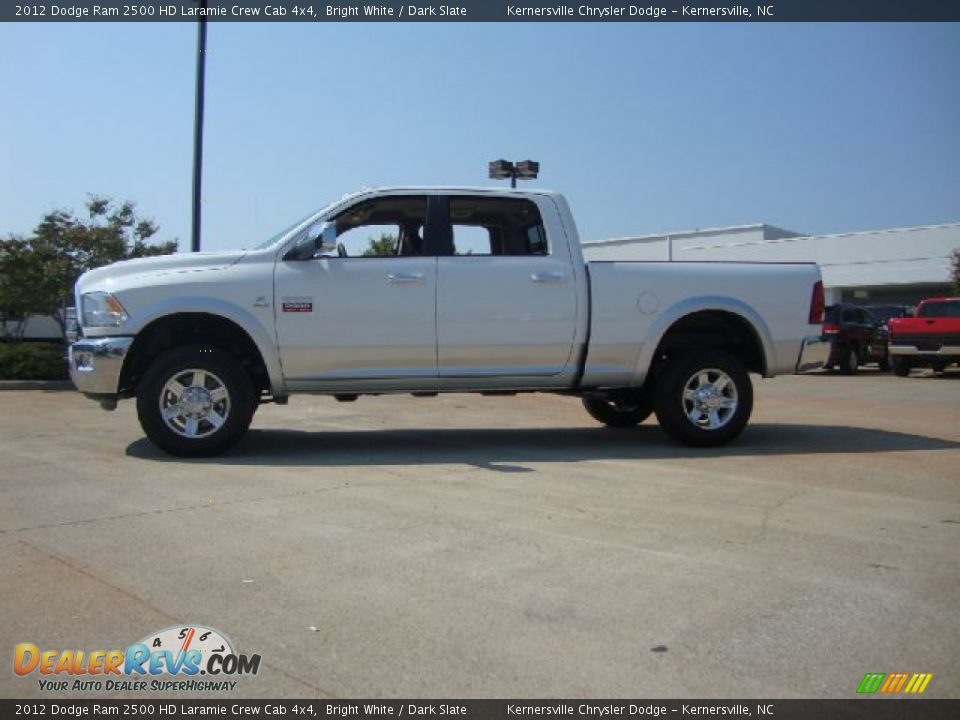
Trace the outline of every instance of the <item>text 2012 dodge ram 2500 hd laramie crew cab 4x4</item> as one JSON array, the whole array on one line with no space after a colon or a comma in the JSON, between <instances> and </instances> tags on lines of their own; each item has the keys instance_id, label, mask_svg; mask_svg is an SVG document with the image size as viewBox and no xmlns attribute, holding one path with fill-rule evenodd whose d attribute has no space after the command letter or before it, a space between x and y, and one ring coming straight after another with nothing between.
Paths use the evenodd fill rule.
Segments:
<instances>
[{"instance_id":1,"label":"text 2012 dodge ram 2500 hd laramie crew cab 4x4","mask_svg":"<svg viewBox=\"0 0 960 720\"><path fill-rule=\"evenodd\" d=\"M235 444L246 431L259 402L284 402L293 393L318 393L353 401L359 394L540 391L579 395L591 416L610 426L635 425L654 412L665 433L689 445L717 446L739 435L754 404L749 371L768 377L823 365L830 347L820 339L824 295L815 264L584 262L574 218L561 194L536 191L420 188L371 190L346 197L249 251L184 254L122 262L85 273L75 287L83 337L70 347L70 371L77 388L111 410L119 398L135 397L139 420L147 436L163 450L182 457L218 453Z\"/></svg>"}]
</instances>

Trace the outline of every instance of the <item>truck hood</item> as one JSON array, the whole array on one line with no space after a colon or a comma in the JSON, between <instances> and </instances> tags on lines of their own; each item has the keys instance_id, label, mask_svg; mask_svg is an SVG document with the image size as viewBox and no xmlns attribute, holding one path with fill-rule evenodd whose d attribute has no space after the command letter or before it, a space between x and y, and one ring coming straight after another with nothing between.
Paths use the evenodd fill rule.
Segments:
<instances>
[{"instance_id":1,"label":"truck hood","mask_svg":"<svg viewBox=\"0 0 960 720\"><path fill-rule=\"evenodd\" d=\"M84 292L96 286L106 289L113 287L121 280L178 273L214 271L226 269L240 260L249 251L243 250L234 251L181 253L122 261L89 271L81 276L77 283L77 292Z\"/></svg>"}]
</instances>

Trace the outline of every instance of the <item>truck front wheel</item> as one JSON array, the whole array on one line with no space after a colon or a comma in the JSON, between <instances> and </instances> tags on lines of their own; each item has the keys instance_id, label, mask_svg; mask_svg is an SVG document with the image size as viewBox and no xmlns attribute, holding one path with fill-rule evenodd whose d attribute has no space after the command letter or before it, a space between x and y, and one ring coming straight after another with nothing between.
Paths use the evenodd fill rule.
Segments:
<instances>
[{"instance_id":1,"label":"truck front wheel","mask_svg":"<svg viewBox=\"0 0 960 720\"><path fill-rule=\"evenodd\" d=\"M890 372L891 368L891 360L889 354L885 353L878 361L878 369L883 373Z\"/></svg>"},{"instance_id":2,"label":"truck front wheel","mask_svg":"<svg viewBox=\"0 0 960 720\"><path fill-rule=\"evenodd\" d=\"M608 426L617 427L627 427L641 423L649 417L653 411L652 399L646 391L642 390L634 391L619 391L608 393L589 393L582 398L582 403L589 414L598 421Z\"/></svg>"},{"instance_id":3,"label":"truck front wheel","mask_svg":"<svg viewBox=\"0 0 960 720\"><path fill-rule=\"evenodd\" d=\"M654 396L654 406L661 429L670 437L686 445L705 447L722 445L731 441L741 433L751 414L753 402L753 389L747 370L739 359L721 351L703 350L680 356L665 371L658 380Z\"/></svg>"},{"instance_id":4,"label":"truck front wheel","mask_svg":"<svg viewBox=\"0 0 960 720\"><path fill-rule=\"evenodd\" d=\"M137 389L137 410L140 423L147 437L161 449L173 455L187 457L214 455L224 452L238 442L249 427L255 407L255 397L251 381L243 366L229 354L219 349L199 345L173 349L159 356L147 370Z\"/></svg>"},{"instance_id":5,"label":"truck front wheel","mask_svg":"<svg viewBox=\"0 0 960 720\"><path fill-rule=\"evenodd\" d=\"M909 375L912 368L910 361L900 356L894 356L891 363L893 372L897 377L906 377Z\"/></svg>"},{"instance_id":6,"label":"truck front wheel","mask_svg":"<svg viewBox=\"0 0 960 720\"><path fill-rule=\"evenodd\" d=\"M844 351L839 364L841 374L850 375L856 374L859 366L859 350L855 347L847 347Z\"/></svg>"}]
</instances>

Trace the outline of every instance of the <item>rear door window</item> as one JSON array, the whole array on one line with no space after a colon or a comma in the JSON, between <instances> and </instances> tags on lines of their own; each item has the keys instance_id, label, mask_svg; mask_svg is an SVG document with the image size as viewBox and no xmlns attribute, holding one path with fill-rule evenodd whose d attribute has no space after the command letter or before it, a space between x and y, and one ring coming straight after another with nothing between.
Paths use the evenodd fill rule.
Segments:
<instances>
[{"instance_id":1,"label":"rear door window","mask_svg":"<svg viewBox=\"0 0 960 720\"><path fill-rule=\"evenodd\" d=\"M449 214L453 245L453 254L457 256L527 256L548 254L546 235L538 207L532 202L526 199L494 197L454 197L449 198Z\"/></svg>"},{"instance_id":2,"label":"rear door window","mask_svg":"<svg viewBox=\"0 0 960 720\"><path fill-rule=\"evenodd\" d=\"M949 301L925 304L920 309L917 317L929 317L927 318L941 317L960 318L960 300L954 301Z\"/></svg>"}]
</instances>

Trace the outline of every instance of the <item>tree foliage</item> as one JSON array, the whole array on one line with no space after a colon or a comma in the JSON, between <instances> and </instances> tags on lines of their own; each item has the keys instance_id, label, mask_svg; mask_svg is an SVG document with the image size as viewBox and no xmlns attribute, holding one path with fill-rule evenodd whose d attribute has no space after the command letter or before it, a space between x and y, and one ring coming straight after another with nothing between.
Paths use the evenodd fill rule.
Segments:
<instances>
[{"instance_id":1,"label":"tree foliage","mask_svg":"<svg viewBox=\"0 0 960 720\"><path fill-rule=\"evenodd\" d=\"M367 248L363 251L362 256L366 257L375 256L392 256L396 254L398 236L387 233L382 233L378 238L371 238Z\"/></svg>"},{"instance_id":2,"label":"tree foliage","mask_svg":"<svg viewBox=\"0 0 960 720\"><path fill-rule=\"evenodd\" d=\"M134 202L117 203L102 196L90 196L86 204L87 215L85 219L63 210L54 210L45 215L29 237L10 236L0 241L0 311L3 320L14 319L14 327L7 339L18 340L27 318L32 315L52 316L58 323L64 338L66 331L66 308L73 305L73 289L78 277L88 270L122 260L172 253L177 249L176 240L155 244L150 241L160 228L153 221L137 215ZM3 322L3 329L7 334L7 323Z\"/></svg>"},{"instance_id":3,"label":"tree foliage","mask_svg":"<svg viewBox=\"0 0 960 720\"><path fill-rule=\"evenodd\" d=\"M17 341L22 338L26 322L35 306L39 303L37 288L36 268L32 262L30 243L25 238L15 236L0 239L0 326L4 339Z\"/></svg>"},{"instance_id":4,"label":"tree foliage","mask_svg":"<svg viewBox=\"0 0 960 720\"><path fill-rule=\"evenodd\" d=\"M952 259L952 275L954 290L957 294L960 294L960 248L953 250Z\"/></svg>"}]
</instances>

